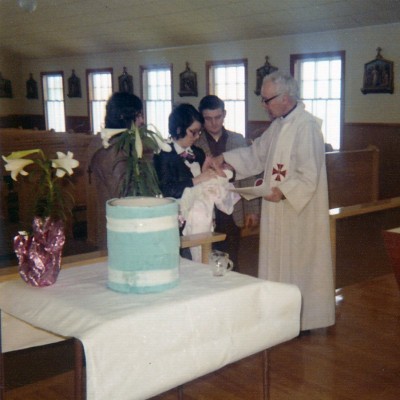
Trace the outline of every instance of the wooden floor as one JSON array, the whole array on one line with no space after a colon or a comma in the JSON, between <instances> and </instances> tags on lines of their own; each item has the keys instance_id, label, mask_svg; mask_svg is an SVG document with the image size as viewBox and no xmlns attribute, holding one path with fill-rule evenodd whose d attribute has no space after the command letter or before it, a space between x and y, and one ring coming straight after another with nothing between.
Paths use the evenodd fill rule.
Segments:
<instances>
[{"instance_id":1,"label":"wooden floor","mask_svg":"<svg viewBox=\"0 0 400 400\"><path fill-rule=\"evenodd\" d=\"M323 330L317 330L271 349L269 353L270 400L400 400L400 291L391 272L379 243L379 236L366 237L368 231L361 221L359 225L362 232L355 232L353 227L343 225L342 241L347 244L339 257L338 282L342 288L337 290L336 326ZM5 360L7 388L5 400L73 400L72 345L67 342L44 349L40 355L28 349L20 354L8 353ZM262 398L262 359L260 355L256 355L184 386L184 400L257 400ZM256 239L250 237L245 244L246 254L242 253L241 272L252 275L256 273L255 261L258 248ZM152 400L171 400L177 398L177 391L173 390ZM251 266L250 270L243 267L247 260ZM370 244L361 243L361 237L365 238Z\"/></svg>"}]
</instances>

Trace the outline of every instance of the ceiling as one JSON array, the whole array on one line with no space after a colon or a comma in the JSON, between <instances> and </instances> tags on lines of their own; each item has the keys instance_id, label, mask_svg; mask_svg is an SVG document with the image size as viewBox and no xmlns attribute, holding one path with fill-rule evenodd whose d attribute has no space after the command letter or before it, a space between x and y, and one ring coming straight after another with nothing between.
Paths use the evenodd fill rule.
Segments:
<instances>
[{"instance_id":1,"label":"ceiling","mask_svg":"<svg viewBox=\"0 0 400 400\"><path fill-rule=\"evenodd\" d=\"M0 51L30 58L39 58L81 55L95 53L154 49L261 38L312 32L318 32L400 22L400 0L185 0L37 0L37 9L31 13L23 11L18 5L18 0L0 0Z\"/></svg>"}]
</instances>

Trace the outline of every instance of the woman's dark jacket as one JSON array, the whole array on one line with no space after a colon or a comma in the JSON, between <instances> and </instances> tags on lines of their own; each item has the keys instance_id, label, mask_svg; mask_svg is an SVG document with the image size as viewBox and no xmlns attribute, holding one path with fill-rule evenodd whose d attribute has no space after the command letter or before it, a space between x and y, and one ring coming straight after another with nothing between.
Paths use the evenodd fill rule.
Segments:
<instances>
[{"instance_id":1,"label":"woman's dark jacket","mask_svg":"<svg viewBox=\"0 0 400 400\"><path fill-rule=\"evenodd\" d=\"M164 197L181 198L185 188L193 186L193 176L190 169L185 163L185 158L177 154L177 153L173 145L171 152L166 152L162 151L157 155L154 156L154 164L158 177L161 191ZM205 160L205 154L202 149L192 145L192 149L195 156L194 162L198 162L201 168Z\"/></svg>"}]
</instances>

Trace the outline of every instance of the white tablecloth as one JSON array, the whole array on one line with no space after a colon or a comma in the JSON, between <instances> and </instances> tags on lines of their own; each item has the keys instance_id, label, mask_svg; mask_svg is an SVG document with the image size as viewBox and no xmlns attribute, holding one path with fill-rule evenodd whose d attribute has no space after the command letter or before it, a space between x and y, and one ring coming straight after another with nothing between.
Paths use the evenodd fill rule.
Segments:
<instances>
[{"instance_id":1,"label":"white tablecloth","mask_svg":"<svg viewBox=\"0 0 400 400\"><path fill-rule=\"evenodd\" d=\"M11 281L0 284L0 309L11 316L39 328L64 337L76 337L83 343L86 358L87 388L87 400L117 400L145 399L216 370L228 364L298 336L301 298L298 288L292 285L271 282L232 272L223 277L213 277L207 266L182 260L180 270L180 283L178 287L158 294L124 294L107 290L107 266L105 262L62 270L55 285L45 288L32 288L20 280ZM17 336L17 332L10 330L10 317L3 326L4 351L11 349L9 336Z\"/></svg>"}]
</instances>

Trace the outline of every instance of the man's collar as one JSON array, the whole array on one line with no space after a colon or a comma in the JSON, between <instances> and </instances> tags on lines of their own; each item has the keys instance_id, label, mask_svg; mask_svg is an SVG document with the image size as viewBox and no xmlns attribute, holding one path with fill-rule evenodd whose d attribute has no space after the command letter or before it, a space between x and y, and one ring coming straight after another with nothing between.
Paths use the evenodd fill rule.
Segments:
<instances>
[{"instance_id":1,"label":"man's collar","mask_svg":"<svg viewBox=\"0 0 400 400\"><path fill-rule=\"evenodd\" d=\"M217 142L222 138L227 135L227 132L224 126L223 126L221 130L221 134L217 139L211 134L206 130L204 128L204 133L208 139L211 139Z\"/></svg>"},{"instance_id":2,"label":"man's collar","mask_svg":"<svg viewBox=\"0 0 400 400\"><path fill-rule=\"evenodd\" d=\"M285 118L296 109L297 105L297 103L292 107L294 108L292 108L285 114L280 117L283 119Z\"/></svg>"}]
</instances>

